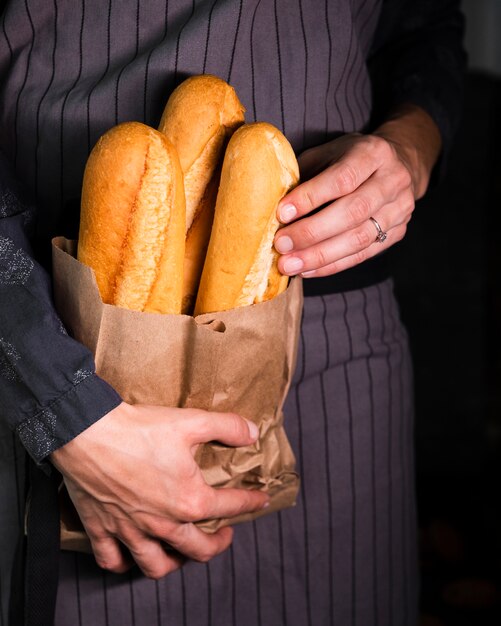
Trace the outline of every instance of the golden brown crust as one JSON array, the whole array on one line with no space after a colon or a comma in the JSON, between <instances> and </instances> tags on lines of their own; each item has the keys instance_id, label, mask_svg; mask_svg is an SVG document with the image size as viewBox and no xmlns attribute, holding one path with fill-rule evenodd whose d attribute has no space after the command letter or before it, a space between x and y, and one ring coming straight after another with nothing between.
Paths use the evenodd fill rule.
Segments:
<instances>
[{"instance_id":1,"label":"golden brown crust","mask_svg":"<svg viewBox=\"0 0 501 626\"><path fill-rule=\"evenodd\" d=\"M137 310L165 313L179 313L181 309L185 219L185 208L182 172L176 151L170 142L158 131L138 122L127 122L111 129L101 137L89 157L84 174L78 256L81 262L93 268L103 302Z\"/></svg>"},{"instance_id":2,"label":"golden brown crust","mask_svg":"<svg viewBox=\"0 0 501 626\"><path fill-rule=\"evenodd\" d=\"M198 287L206 255L212 227L220 173L220 167L208 184L196 215L186 236L184 266L182 313L192 314L194 309Z\"/></svg>"},{"instance_id":3,"label":"golden brown crust","mask_svg":"<svg viewBox=\"0 0 501 626\"><path fill-rule=\"evenodd\" d=\"M287 286L287 278L281 277L276 266L277 254L273 247L273 238L279 226L276 211L279 201L299 181L299 170L292 147L280 131L270 124L260 122L246 125L237 130L229 142L224 159L211 236L196 303L195 314L218 311L246 305L272 298Z\"/></svg>"},{"instance_id":4,"label":"golden brown crust","mask_svg":"<svg viewBox=\"0 0 501 626\"><path fill-rule=\"evenodd\" d=\"M166 135L178 151L184 178L186 202L186 244L183 297L183 312L192 312L211 230L216 195L219 182L220 167L228 140L237 127L243 123L245 110L238 98L234 89L223 80L211 75L201 75L188 78L171 94L166 106L158 130Z\"/></svg>"}]
</instances>

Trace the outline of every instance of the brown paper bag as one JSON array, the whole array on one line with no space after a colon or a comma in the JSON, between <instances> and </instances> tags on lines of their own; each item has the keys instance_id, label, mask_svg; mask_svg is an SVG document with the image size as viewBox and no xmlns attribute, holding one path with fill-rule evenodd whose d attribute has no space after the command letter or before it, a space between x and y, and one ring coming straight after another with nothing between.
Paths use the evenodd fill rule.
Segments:
<instances>
[{"instance_id":1,"label":"brown paper bag","mask_svg":"<svg viewBox=\"0 0 501 626\"><path fill-rule=\"evenodd\" d=\"M271 495L270 507L260 512L230 519L208 520L197 524L206 531L213 532L222 526L248 520L293 505L298 491L299 479L294 469L295 460L284 430L282 408L294 371L303 300L301 278L294 278L285 292L267 302L218 313L197 316L153 314L133 311L101 302L93 271L75 259L76 242L57 237L53 242L54 293L57 311L73 337L88 347L94 353L97 373L115 388L126 402L181 407L193 407L216 411L232 411L254 421L260 428L260 438L256 444L238 449L214 443L200 446L196 457L205 479L211 486L261 489ZM69 540L68 549L89 549L88 541L78 542L79 537L87 539L70 512L63 516L63 537ZM62 512L71 503L62 493Z\"/></svg>"}]
</instances>

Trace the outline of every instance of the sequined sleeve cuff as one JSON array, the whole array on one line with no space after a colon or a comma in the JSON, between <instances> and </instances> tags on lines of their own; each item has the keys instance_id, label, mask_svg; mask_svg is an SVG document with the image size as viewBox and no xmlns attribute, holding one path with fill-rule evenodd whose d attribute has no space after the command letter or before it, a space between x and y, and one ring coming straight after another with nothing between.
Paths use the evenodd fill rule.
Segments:
<instances>
[{"instance_id":1,"label":"sequined sleeve cuff","mask_svg":"<svg viewBox=\"0 0 501 626\"><path fill-rule=\"evenodd\" d=\"M51 403L32 416L27 418L18 424L16 431L20 440L32 458L40 465L51 453L71 440L114 408L122 401L114 389L94 373L80 370L74 376L74 384Z\"/></svg>"}]
</instances>

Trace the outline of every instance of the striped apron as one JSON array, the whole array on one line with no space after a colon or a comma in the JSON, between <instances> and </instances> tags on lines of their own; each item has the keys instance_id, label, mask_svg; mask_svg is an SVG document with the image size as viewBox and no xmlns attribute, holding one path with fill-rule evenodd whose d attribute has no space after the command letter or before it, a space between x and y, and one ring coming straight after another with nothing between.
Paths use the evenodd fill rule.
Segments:
<instances>
[{"instance_id":1,"label":"striped apron","mask_svg":"<svg viewBox=\"0 0 501 626\"><path fill-rule=\"evenodd\" d=\"M206 564L190 562L181 570L158 581L144 579L136 569L123 576L100 571L91 556L61 553L59 590L56 612L56 626L278 626L318 626L334 624L345 626L414 626L417 622L417 575L413 453L413 422L411 368L406 334L393 296L392 284L391 280L361 290L306 298L295 379L284 408L286 429L297 458L302 484L296 507L235 527L233 547Z\"/></svg>"}]
</instances>

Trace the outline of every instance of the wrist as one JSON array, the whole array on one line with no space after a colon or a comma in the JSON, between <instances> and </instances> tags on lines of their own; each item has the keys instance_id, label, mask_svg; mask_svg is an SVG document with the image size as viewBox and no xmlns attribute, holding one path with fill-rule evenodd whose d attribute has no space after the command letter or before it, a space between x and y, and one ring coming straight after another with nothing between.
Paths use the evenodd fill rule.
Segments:
<instances>
[{"instance_id":1,"label":"wrist","mask_svg":"<svg viewBox=\"0 0 501 626\"><path fill-rule=\"evenodd\" d=\"M123 401L118 405L84 430L78 435L67 443L51 453L50 458L51 463L62 473L71 473L71 468L73 464L73 460L78 457L77 465L87 458L96 443L98 446L100 443L114 440L113 425L117 420L117 416L128 414L132 406ZM106 419L110 416L115 419Z\"/></svg>"},{"instance_id":2,"label":"wrist","mask_svg":"<svg viewBox=\"0 0 501 626\"><path fill-rule=\"evenodd\" d=\"M385 139L395 148L399 157L408 169L411 176L414 196L416 200L422 197L427 190L433 169L439 157L442 146L442 142L439 129L433 120L425 110L415 105L409 104L398 107L373 133Z\"/></svg>"}]
</instances>

